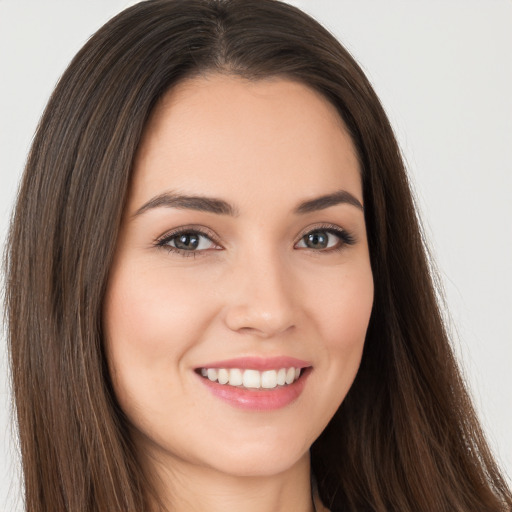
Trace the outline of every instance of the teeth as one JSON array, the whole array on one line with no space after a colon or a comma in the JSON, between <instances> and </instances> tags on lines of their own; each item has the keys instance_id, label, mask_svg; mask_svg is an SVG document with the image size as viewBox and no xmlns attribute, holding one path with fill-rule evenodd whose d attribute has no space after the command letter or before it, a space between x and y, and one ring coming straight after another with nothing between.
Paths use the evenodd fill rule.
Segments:
<instances>
[{"instance_id":1,"label":"teeth","mask_svg":"<svg viewBox=\"0 0 512 512\"><path fill-rule=\"evenodd\" d=\"M229 372L225 369L219 369L217 373L218 373L218 382L221 384L226 384L229 380Z\"/></svg>"},{"instance_id":2,"label":"teeth","mask_svg":"<svg viewBox=\"0 0 512 512\"><path fill-rule=\"evenodd\" d=\"M266 371L262 372L261 377L261 387L267 389L271 389L276 387L277 385L277 372L274 370L269 370L271 371Z\"/></svg>"},{"instance_id":3,"label":"teeth","mask_svg":"<svg viewBox=\"0 0 512 512\"><path fill-rule=\"evenodd\" d=\"M259 371L255 370L245 370L243 374L243 383L244 387L249 388L259 388L261 383L261 375Z\"/></svg>"},{"instance_id":4,"label":"teeth","mask_svg":"<svg viewBox=\"0 0 512 512\"><path fill-rule=\"evenodd\" d=\"M243 375L241 370L239 369L230 369L229 372L229 385L234 386L238 386L242 385L243 381Z\"/></svg>"},{"instance_id":5,"label":"teeth","mask_svg":"<svg viewBox=\"0 0 512 512\"><path fill-rule=\"evenodd\" d=\"M244 370L236 368L229 369L201 368L200 372L202 376L208 378L210 381L225 385L236 386L243 386L250 389L272 389L277 387L291 384L299 378L301 373L301 368L289 367L291 368L282 368L275 370L266 370L261 372L257 370L249 369Z\"/></svg>"},{"instance_id":6,"label":"teeth","mask_svg":"<svg viewBox=\"0 0 512 512\"><path fill-rule=\"evenodd\" d=\"M295 370L294 368L290 368L287 370L286 377L286 384L291 384L295 379Z\"/></svg>"}]
</instances>

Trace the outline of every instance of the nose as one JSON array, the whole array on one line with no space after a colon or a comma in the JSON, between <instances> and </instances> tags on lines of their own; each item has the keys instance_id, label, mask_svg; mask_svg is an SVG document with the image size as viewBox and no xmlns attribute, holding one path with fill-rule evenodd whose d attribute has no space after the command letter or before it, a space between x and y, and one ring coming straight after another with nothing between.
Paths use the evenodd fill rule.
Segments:
<instances>
[{"instance_id":1,"label":"nose","mask_svg":"<svg viewBox=\"0 0 512 512\"><path fill-rule=\"evenodd\" d=\"M294 296L294 281L290 273L277 255L259 255L233 269L230 279L231 284L225 311L225 322L228 328L239 333L249 333L262 338L271 338L294 328L298 318L297 313L296 296Z\"/></svg>"}]
</instances>

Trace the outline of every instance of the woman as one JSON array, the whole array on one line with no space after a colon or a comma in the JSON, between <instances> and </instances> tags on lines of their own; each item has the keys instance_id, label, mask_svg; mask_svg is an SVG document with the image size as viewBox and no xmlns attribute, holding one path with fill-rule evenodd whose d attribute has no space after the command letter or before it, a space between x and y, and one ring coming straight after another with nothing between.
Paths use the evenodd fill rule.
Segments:
<instances>
[{"instance_id":1,"label":"woman","mask_svg":"<svg viewBox=\"0 0 512 512\"><path fill-rule=\"evenodd\" d=\"M14 388L24 472L27 510L139 511L144 510L376 510L511 510L512 497L488 450L458 372L442 322L403 165L389 123L368 81L350 56L322 27L298 10L276 1L156 1L135 5L104 26L77 55L59 83L43 117L29 157L9 240L7 305Z\"/></svg>"}]
</instances>

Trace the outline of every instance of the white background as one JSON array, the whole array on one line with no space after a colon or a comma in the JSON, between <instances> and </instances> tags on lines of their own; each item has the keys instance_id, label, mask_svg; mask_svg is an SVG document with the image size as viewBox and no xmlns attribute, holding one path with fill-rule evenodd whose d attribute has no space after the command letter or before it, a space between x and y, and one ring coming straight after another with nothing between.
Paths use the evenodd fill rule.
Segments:
<instances>
[{"instance_id":1,"label":"white background","mask_svg":"<svg viewBox=\"0 0 512 512\"><path fill-rule=\"evenodd\" d=\"M512 469L512 103L512 0L387 0L383 2L364 0L289 0L317 18L345 44L366 71L390 116L409 168L423 218L442 277L456 337L454 343L492 447L511 479ZM134 1L118 0L56 1L0 0L0 243L2 247L11 207L35 126L55 82L86 39L109 18ZM18 460L11 430L4 335L0 339L0 511L21 511Z\"/></svg>"}]
</instances>

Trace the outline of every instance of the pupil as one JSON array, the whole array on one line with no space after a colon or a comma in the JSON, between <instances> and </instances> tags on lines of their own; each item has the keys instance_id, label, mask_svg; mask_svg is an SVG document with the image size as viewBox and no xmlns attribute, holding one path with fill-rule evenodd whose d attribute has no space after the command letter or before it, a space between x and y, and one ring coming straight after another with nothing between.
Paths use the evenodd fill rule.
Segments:
<instances>
[{"instance_id":1,"label":"pupil","mask_svg":"<svg viewBox=\"0 0 512 512\"><path fill-rule=\"evenodd\" d=\"M182 234L175 240L175 246L180 249L189 250L196 249L199 244L199 237L195 234Z\"/></svg>"},{"instance_id":2,"label":"pupil","mask_svg":"<svg viewBox=\"0 0 512 512\"><path fill-rule=\"evenodd\" d=\"M318 232L307 235L306 245L311 248L318 249L322 249L328 246L328 238L326 232Z\"/></svg>"}]
</instances>

